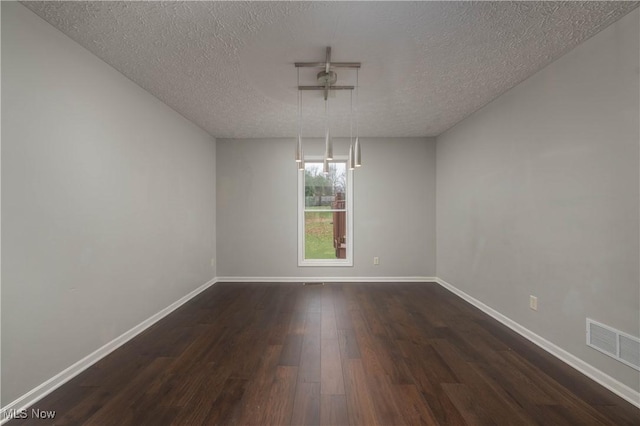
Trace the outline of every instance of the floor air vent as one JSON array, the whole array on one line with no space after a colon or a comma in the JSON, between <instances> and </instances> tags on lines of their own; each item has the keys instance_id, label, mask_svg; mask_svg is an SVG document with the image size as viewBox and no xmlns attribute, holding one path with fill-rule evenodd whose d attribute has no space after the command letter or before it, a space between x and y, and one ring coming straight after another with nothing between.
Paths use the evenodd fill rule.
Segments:
<instances>
[{"instance_id":1,"label":"floor air vent","mask_svg":"<svg viewBox=\"0 0 640 426\"><path fill-rule=\"evenodd\" d=\"M324 284L324 282L304 282L303 285L306 286L323 286Z\"/></svg>"},{"instance_id":2,"label":"floor air vent","mask_svg":"<svg viewBox=\"0 0 640 426\"><path fill-rule=\"evenodd\" d=\"M597 322L587 318L586 327L587 325L587 345L616 359L621 362L640 371L640 339L622 332L606 325Z\"/></svg>"}]
</instances>

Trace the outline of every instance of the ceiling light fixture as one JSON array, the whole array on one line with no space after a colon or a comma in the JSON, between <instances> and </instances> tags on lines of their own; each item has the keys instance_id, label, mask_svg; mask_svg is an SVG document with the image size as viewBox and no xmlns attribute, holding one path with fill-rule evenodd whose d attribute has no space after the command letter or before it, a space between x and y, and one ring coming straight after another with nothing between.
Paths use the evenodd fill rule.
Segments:
<instances>
[{"instance_id":1,"label":"ceiling light fixture","mask_svg":"<svg viewBox=\"0 0 640 426\"><path fill-rule=\"evenodd\" d=\"M329 170L328 162L333 160L333 141L331 137L329 114L329 91L334 90L351 90L350 131L350 141L348 166L351 171L361 166L361 151L359 139L358 114L358 72L361 65L359 62L331 62L331 47L326 47L326 62L296 62L295 65L298 71L298 136L296 144L295 158L298 165L298 170L304 170L304 157L302 143L302 91L309 90L318 90L324 92L325 110L325 152L323 162L323 171L327 174ZM356 86L344 86L336 85L337 79L337 73L331 69L336 68L356 69ZM307 68L305 67L318 68L324 68L316 75L318 85L314 86L304 86L300 85L300 68ZM353 125L354 115L356 121L356 129L355 146L353 138ZM353 101L353 93L354 87L356 90L356 109L354 114Z\"/></svg>"}]
</instances>

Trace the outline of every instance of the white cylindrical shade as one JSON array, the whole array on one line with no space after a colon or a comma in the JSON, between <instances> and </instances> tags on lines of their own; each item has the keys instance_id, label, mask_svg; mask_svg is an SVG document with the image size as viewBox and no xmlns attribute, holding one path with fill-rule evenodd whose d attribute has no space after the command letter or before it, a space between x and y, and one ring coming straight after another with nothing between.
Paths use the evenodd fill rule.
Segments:
<instances>
[{"instance_id":1,"label":"white cylindrical shade","mask_svg":"<svg viewBox=\"0 0 640 426\"><path fill-rule=\"evenodd\" d=\"M299 163L303 161L303 157L302 140L301 135L298 135L295 151L295 161Z\"/></svg>"},{"instance_id":2,"label":"white cylindrical shade","mask_svg":"<svg viewBox=\"0 0 640 426\"><path fill-rule=\"evenodd\" d=\"M325 159L329 160L333 160L333 143L330 134L329 130L327 128L325 135Z\"/></svg>"},{"instance_id":3,"label":"white cylindrical shade","mask_svg":"<svg viewBox=\"0 0 640 426\"><path fill-rule=\"evenodd\" d=\"M354 170L355 168L355 161L354 146L352 145L350 145L349 149L348 166L349 170Z\"/></svg>"}]
</instances>

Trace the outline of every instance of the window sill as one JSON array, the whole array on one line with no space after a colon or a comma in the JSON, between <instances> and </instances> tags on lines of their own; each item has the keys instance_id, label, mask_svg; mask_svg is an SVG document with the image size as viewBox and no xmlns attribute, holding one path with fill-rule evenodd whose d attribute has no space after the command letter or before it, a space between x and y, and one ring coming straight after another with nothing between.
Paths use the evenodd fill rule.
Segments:
<instances>
[{"instance_id":1,"label":"window sill","mask_svg":"<svg viewBox=\"0 0 640 426\"><path fill-rule=\"evenodd\" d=\"M316 260L309 259L305 260L299 260L298 266L303 267L353 267L353 261L347 259L338 261L339 260L328 260L320 259Z\"/></svg>"}]
</instances>

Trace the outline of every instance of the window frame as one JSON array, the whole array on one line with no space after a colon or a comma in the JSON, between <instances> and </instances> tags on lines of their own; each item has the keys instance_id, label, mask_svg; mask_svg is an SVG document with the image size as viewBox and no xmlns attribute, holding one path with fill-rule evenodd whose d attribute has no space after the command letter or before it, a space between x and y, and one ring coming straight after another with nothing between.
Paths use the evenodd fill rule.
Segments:
<instances>
[{"instance_id":1,"label":"window frame","mask_svg":"<svg viewBox=\"0 0 640 426\"><path fill-rule=\"evenodd\" d=\"M298 178L298 266L303 267L353 267L353 170L349 170L347 156L335 156L329 163L345 163L346 167L346 202L345 206L346 216L346 259L305 259L305 173L298 171ZM305 163L322 163L324 158L320 156L304 156Z\"/></svg>"}]
</instances>

